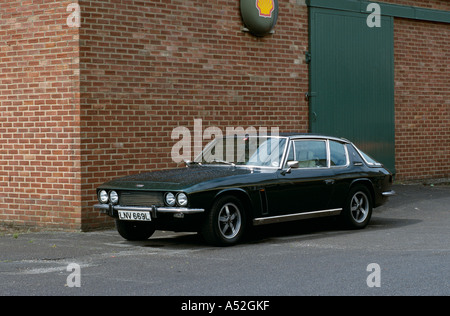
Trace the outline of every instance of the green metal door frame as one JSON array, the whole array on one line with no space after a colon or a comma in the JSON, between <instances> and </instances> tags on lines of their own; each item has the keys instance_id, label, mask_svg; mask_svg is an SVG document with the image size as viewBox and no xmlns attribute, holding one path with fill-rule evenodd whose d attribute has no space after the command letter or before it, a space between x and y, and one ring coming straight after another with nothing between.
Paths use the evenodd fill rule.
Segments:
<instances>
[{"instance_id":1,"label":"green metal door frame","mask_svg":"<svg viewBox=\"0 0 450 316\"><path fill-rule=\"evenodd\" d=\"M393 17L381 16L382 28L369 28L366 23L368 14L350 10L337 10L333 8L310 7L310 19L309 23L310 31L310 90L309 94L310 106L310 132L326 134L350 139L363 150L384 164L395 174L395 125L394 102L394 58ZM331 3L346 3L347 1L335 1Z\"/></svg>"},{"instance_id":2,"label":"green metal door frame","mask_svg":"<svg viewBox=\"0 0 450 316\"><path fill-rule=\"evenodd\" d=\"M418 20L447 23L450 23L450 11L436 10L412 6L408 6L384 3L382 2L359 0L306 0L306 4L310 7L323 8L345 11L367 13L367 8L369 4L376 3L380 6L382 15L385 16L405 18Z\"/></svg>"},{"instance_id":3,"label":"green metal door frame","mask_svg":"<svg viewBox=\"0 0 450 316\"><path fill-rule=\"evenodd\" d=\"M306 0L309 10L309 51L306 56L310 66L309 74L310 90L308 94L310 105L310 132L333 134L351 139L364 150L386 165L395 174L395 129L394 98L394 57L393 22L395 17L443 23L450 23L450 11L446 11L363 0ZM375 3L379 5L381 17L381 28L374 28L372 33L358 25L357 29L363 30L364 35L359 34L347 25L359 18L364 21L373 12L369 10L369 5ZM380 55L387 53L382 59L372 54L374 60L361 59L355 52L371 54L371 50L378 49L377 45L365 50L363 48L371 43L366 37L370 37L381 46ZM347 49L346 45L329 46L325 39L337 42L333 36L337 36L342 41L353 47ZM344 112L353 115L353 119L348 119L347 124L337 124L345 119ZM380 66L368 70L364 65L372 62ZM380 29L387 31L378 38L374 34ZM317 17L327 14L327 18L317 22ZM365 115L364 119L367 124L360 124L362 113ZM355 36L361 40L359 44L351 39ZM336 33L336 29L345 29L344 33ZM377 77L377 80L371 80L370 76ZM369 87L375 83L377 88ZM361 100L357 100L358 92Z\"/></svg>"},{"instance_id":4,"label":"green metal door frame","mask_svg":"<svg viewBox=\"0 0 450 316\"><path fill-rule=\"evenodd\" d=\"M315 123L318 113L323 110L320 106L325 104L331 100L323 100L327 93L327 89L331 89L329 85L321 88L317 81L317 76L330 76L330 73L318 73L318 64L317 53L318 51L315 24L315 14L321 10L329 10L328 13L339 14L343 16L367 16L371 13L368 9L369 4L375 3L379 5L382 22L382 27L387 27L392 29L392 39L388 39L393 43L389 47L385 47L392 55L391 72L384 75L393 89L384 88L389 95L387 102L391 104L387 109L388 115L383 118L384 121L378 129L374 128L373 135L382 129L383 124L387 129L389 136L384 135L381 138L391 139L389 148L384 149L385 153L378 157L379 153L370 144L371 141L361 140L362 144L362 149L373 155L387 165L390 170L395 174L395 131L394 126L395 122L394 111L394 78L393 37L393 19L398 17L410 19L443 23L450 23L450 11L437 10L411 6L407 6L374 1L356 0L306 0L306 3L309 8L310 15L309 28L309 37L310 48L307 54L307 61L310 62L309 80L310 84L310 90L307 95L310 101L310 123L309 128L311 132L330 132L334 131L339 132L328 126L317 127ZM327 113L334 119L340 119L340 113ZM340 101L345 103L345 95L341 94ZM321 71L327 71L327 67L322 67ZM329 78L328 83L325 79L325 85L333 80ZM336 85L342 84L335 79ZM368 110L366 117L371 118ZM347 89L346 93L351 92L351 89ZM354 132L351 136L353 141ZM325 33L320 36L327 36ZM336 92L335 97L340 93Z\"/></svg>"}]
</instances>

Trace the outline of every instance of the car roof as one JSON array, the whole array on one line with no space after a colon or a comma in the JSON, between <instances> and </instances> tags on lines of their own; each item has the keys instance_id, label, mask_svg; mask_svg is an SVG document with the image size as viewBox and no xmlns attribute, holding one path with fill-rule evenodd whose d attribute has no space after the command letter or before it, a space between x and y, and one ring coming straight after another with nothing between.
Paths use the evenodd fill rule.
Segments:
<instances>
[{"instance_id":1,"label":"car roof","mask_svg":"<svg viewBox=\"0 0 450 316\"><path fill-rule=\"evenodd\" d=\"M278 133L274 134L272 133L268 133L263 135L253 134L245 134L246 136L255 137L259 136L264 137L285 137L291 139L321 139L325 140L328 139L344 143L351 143L350 141L344 138L312 133L297 133L291 132L289 133ZM229 135L225 135L225 137L232 137L245 136L242 134L233 134Z\"/></svg>"},{"instance_id":2,"label":"car roof","mask_svg":"<svg viewBox=\"0 0 450 316\"><path fill-rule=\"evenodd\" d=\"M325 135L312 133L280 133L279 136L289 137L291 139L300 139L298 138L305 139L327 139L334 140L339 142L350 143L350 141L344 138L340 138L338 137Z\"/></svg>"}]
</instances>

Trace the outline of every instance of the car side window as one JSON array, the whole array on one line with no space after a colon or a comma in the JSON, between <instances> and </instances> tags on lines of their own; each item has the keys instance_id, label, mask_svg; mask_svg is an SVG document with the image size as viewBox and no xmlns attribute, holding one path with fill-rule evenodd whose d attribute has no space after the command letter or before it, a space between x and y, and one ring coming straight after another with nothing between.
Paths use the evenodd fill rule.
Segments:
<instances>
[{"instance_id":1,"label":"car side window","mask_svg":"<svg viewBox=\"0 0 450 316\"><path fill-rule=\"evenodd\" d=\"M288 161L298 161L298 168L308 168L327 167L327 161L326 142L321 140L297 140L292 142L288 156Z\"/></svg>"},{"instance_id":2,"label":"car side window","mask_svg":"<svg viewBox=\"0 0 450 316\"><path fill-rule=\"evenodd\" d=\"M330 146L330 165L333 166L343 166L347 165L347 156L344 144L335 141L331 141L329 142Z\"/></svg>"}]
</instances>

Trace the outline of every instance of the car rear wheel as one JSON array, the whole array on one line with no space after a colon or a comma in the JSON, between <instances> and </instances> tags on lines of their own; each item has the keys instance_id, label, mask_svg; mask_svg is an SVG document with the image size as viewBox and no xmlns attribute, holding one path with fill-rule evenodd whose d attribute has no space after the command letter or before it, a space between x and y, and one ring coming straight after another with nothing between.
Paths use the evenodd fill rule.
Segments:
<instances>
[{"instance_id":1,"label":"car rear wheel","mask_svg":"<svg viewBox=\"0 0 450 316\"><path fill-rule=\"evenodd\" d=\"M201 232L206 241L211 244L219 246L235 245L243 236L245 228L245 215L243 206L239 199L233 196L225 196L216 200L206 219Z\"/></svg>"},{"instance_id":2,"label":"car rear wheel","mask_svg":"<svg viewBox=\"0 0 450 316\"><path fill-rule=\"evenodd\" d=\"M116 226L117 230L122 237L130 241L134 241L145 240L152 236L155 231L154 223L148 222L144 222L128 221L116 220Z\"/></svg>"},{"instance_id":3,"label":"car rear wheel","mask_svg":"<svg viewBox=\"0 0 450 316\"><path fill-rule=\"evenodd\" d=\"M359 229L363 228L367 226L371 218L372 212L372 201L370 193L366 187L362 185L359 185L352 188L351 189L347 198L345 206L342 213L342 218L347 228L355 229Z\"/></svg>"}]
</instances>

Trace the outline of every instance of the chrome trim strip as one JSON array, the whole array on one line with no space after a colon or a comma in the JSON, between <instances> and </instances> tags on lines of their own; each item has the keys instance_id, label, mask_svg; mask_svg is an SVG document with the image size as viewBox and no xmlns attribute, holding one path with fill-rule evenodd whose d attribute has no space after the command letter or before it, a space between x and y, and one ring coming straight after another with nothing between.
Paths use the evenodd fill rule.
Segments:
<instances>
[{"instance_id":1,"label":"chrome trim strip","mask_svg":"<svg viewBox=\"0 0 450 316\"><path fill-rule=\"evenodd\" d=\"M203 209L186 208L178 207L156 207L156 211L160 213L176 213L189 214L202 213L206 211Z\"/></svg>"},{"instance_id":2,"label":"chrome trim strip","mask_svg":"<svg viewBox=\"0 0 450 316\"><path fill-rule=\"evenodd\" d=\"M279 223L283 222L299 220L319 217L323 217L337 215L341 214L342 208L337 208L339 209L334 209L317 211L301 213L292 214L276 216L257 218L253 219L253 225L257 226L266 224L275 223Z\"/></svg>"},{"instance_id":3,"label":"chrome trim strip","mask_svg":"<svg viewBox=\"0 0 450 316\"><path fill-rule=\"evenodd\" d=\"M331 168L331 156L330 145L330 141L328 138L326 141L326 147L327 163L327 168Z\"/></svg>"},{"instance_id":4,"label":"chrome trim strip","mask_svg":"<svg viewBox=\"0 0 450 316\"><path fill-rule=\"evenodd\" d=\"M396 195L396 192L392 190L390 191L382 192L382 195L386 197L388 197Z\"/></svg>"},{"instance_id":5,"label":"chrome trim strip","mask_svg":"<svg viewBox=\"0 0 450 316\"><path fill-rule=\"evenodd\" d=\"M130 206L126 206L114 205L113 208L114 210L137 211L148 211L152 212L156 210L156 212L163 213L176 213L181 214L179 213L186 214L202 213L206 210L202 209L191 208L175 207L150 207ZM96 204L93 208L100 209L106 211L110 209L110 205L108 204Z\"/></svg>"},{"instance_id":6,"label":"chrome trim strip","mask_svg":"<svg viewBox=\"0 0 450 316\"><path fill-rule=\"evenodd\" d=\"M153 209L152 207L148 207L134 206L124 206L116 205L112 207L114 208L112 209L116 210L131 211L150 211L150 213Z\"/></svg>"}]
</instances>

